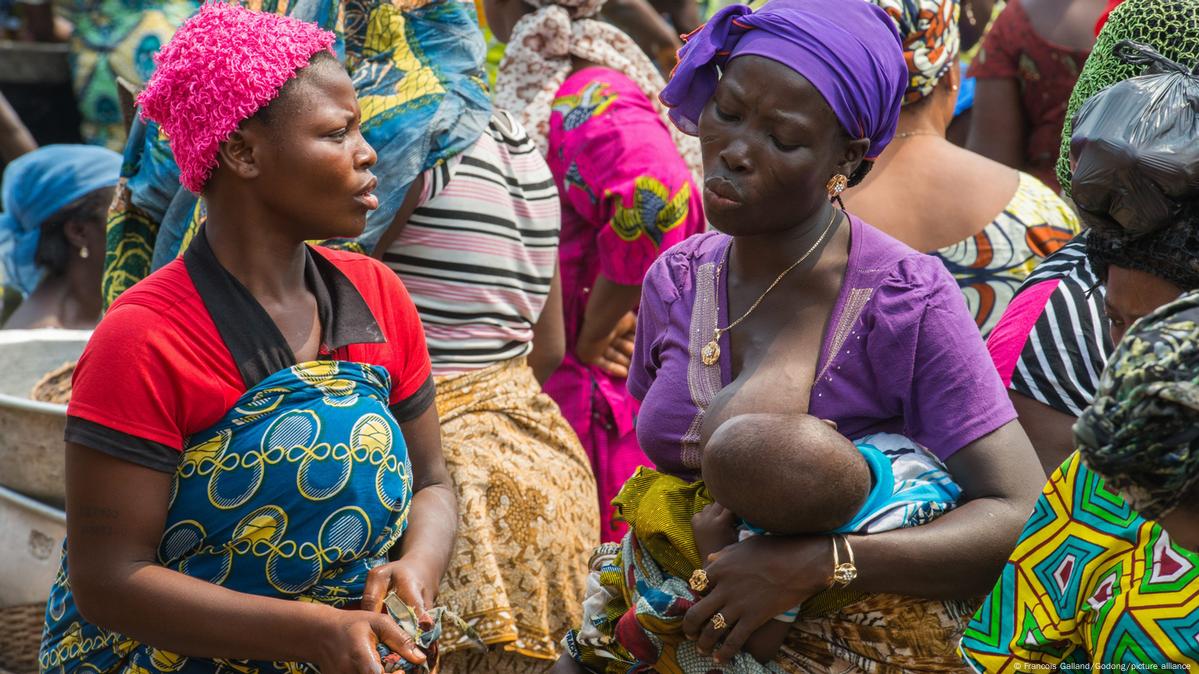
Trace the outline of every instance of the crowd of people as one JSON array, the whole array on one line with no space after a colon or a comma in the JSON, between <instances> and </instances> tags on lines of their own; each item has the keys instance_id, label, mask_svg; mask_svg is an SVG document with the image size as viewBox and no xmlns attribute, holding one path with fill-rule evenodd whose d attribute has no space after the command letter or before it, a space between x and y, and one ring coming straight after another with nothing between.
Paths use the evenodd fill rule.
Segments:
<instances>
[{"instance_id":1,"label":"crowd of people","mask_svg":"<svg viewBox=\"0 0 1199 674\"><path fill-rule=\"evenodd\" d=\"M1199 123L1199 0L770 0L758 6L666 0L363 0L139 5L113 0L47 14L44 2L22 14L33 34L68 30L84 141L39 148L1 97L3 328L94 328L71 381L65 436L67 537L49 598L38 661L41 672L583 673L998 672L1117 666L1145 671L1199 666L1199 154L1191 150ZM488 38L507 46L490 65ZM122 115L121 88L137 97Z\"/></svg>"}]
</instances>

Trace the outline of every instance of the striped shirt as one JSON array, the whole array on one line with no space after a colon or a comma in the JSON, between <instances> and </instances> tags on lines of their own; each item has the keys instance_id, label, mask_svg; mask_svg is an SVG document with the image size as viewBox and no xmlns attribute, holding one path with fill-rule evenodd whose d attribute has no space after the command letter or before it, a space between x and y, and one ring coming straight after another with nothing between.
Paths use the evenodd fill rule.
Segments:
<instances>
[{"instance_id":1,"label":"striped shirt","mask_svg":"<svg viewBox=\"0 0 1199 674\"><path fill-rule=\"evenodd\" d=\"M1103 368L1113 350L1108 321L1104 309L1104 290L1087 259L1085 231L1043 262L1024 282L987 341L988 350L1008 388L1070 416L1079 416L1094 398Z\"/></svg>"},{"instance_id":2,"label":"striped shirt","mask_svg":"<svg viewBox=\"0 0 1199 674\"><path fill-rule=\"evenodd\" d=\"M403 279L422 320L435 375L456 374L476 370L529 353L532 347L533 328L545 305L557 260L560 214L557 190L548 167L522 127L507 112L497 111L477 143L457 158L426 173L425 192L404 230L384 254L383 261Z\"/></svg>"}]
</instances>

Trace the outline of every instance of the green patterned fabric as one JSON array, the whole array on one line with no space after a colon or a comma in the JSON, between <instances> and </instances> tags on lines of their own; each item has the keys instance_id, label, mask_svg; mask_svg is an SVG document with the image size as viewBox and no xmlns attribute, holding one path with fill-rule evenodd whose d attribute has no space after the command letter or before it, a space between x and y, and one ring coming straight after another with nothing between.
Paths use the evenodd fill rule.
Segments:
<instances>
[{"instance_id":1,"label":"green patterned fabric","mask_svg":"<svg viewBox=\"0 0 1199 674\"><path fill-rule=\"evenodd\" d=\"M703 566L691 524L692 517L714 502L702 481L689 483L682 479L640 466L613 501L620 520L628 523L642 547L646 549L666 574L681 578L688 578L694 570Z\"/></svg>"},{"instance_id":2,"label":"green patterned fabric","mask_svg":"<svg viewBox=\"0 0 1199 674\"><path fill-rule=\"evenodd\" d=\"M998 580L964 632L960 649L972 672L1000 674L1154 672L1187 672L1199 669L1199 642L1195 638L1199 617L1199 555L1174 544L1161 526L1142 517L1107 483L1074 455L1052 474Z\"/></svg>"},{"instance_id":3,"label":"green patterned fabric","mask_svg":"<svg viewBox=\"0 0 1199 674\"><path fill-rule=\"evenodd\" d=\"M106 146L120 152L125 145L126 131L118 96L118 76L136 85L145 84L154 70L153 55L171 38L175 31L199 6L199 0L68 0L56 3L58 10L74 27L69 46L73 86L81 118L81 133L87 143Z\"/></svg>"},{"instance_id":4,"label":"green patterned fabric","mask_svg":"<svg viewBox=\"0 0 1199 674\"><path fill-rule=\"evenodd\" d=\"M1151 46L1163 56L1186 65L1192 65L1199 60L1199 0L1126 0L1111 13L1107 23L1100 33L1080 75L1069 102L1063 129L1061 149L1056 169L1064 194L1071 196L1070 140L1073 132L1073 121L1083 103L1104 88L1142 73L1144 67L1125 64L1114 52L1115 45L1124 40L1131 40Z\"/></svg>"}]
</instances>

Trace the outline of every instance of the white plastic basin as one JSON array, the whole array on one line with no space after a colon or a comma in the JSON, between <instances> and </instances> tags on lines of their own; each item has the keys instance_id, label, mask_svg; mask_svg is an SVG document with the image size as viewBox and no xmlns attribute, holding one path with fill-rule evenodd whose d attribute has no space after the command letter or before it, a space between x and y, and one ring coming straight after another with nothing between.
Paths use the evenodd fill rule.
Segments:
<instances>
[{"instance_id":1,"label":"white plastic basin","mask_svg":"<svg viewBox=\"0 0 1199 674\"><path fill-rule=\"evenodd\" d=\"M33 401L28 397L35 384L47 373L68 361L77 360L90 336L90 331L40 330L0 330L0 485L53 506L61 507L64 501L64 449L63 432L67 406Z\"/></svg>"},{"instance_id":2,"label":"white plastic basin","mask_svg":"<svg viewBox=\"0 0 1199 674\"><path fill-rule=\"evenodd\" d=\"M61 511L19 494L12 490L0 487L0 609L12 606L42 603L46 601L59 566L61 546L66 534L65 514Z\"/></svg>"}]
</instances>

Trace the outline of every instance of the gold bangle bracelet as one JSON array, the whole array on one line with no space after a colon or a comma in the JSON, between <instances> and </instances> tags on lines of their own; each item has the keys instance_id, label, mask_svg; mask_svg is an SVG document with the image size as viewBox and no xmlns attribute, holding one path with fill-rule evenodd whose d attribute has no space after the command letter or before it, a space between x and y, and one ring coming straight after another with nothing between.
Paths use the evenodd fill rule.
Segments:
<instances>
[{"instance_id":1,"label":"gold bangle bracelet","mask_svg":"<svg viewBox=\"0 0 1199 674\"><path fill-rule=\"evenodd\" d=\"M832 584L843 588L846 587L857 578L858 572L855 563L854 553L851 545L847 537L843 535L838 535L833 537L834 558L834 568L832 578ZM848 558L847 562L841 564L837 543L838 538L844 543Z\"/></svg>"},{"instance_id":2,"label":"gold bangle bracelet","mask_svg":"<svg viewBox=\"0 0 1199 674\"><path fill-rule=\"evenodd\" d=\"M835 536L831 536L829 539L832 547L833 567L833 571L828 580L828 586L830 589L837 586L836 572L840 565L837 541Z\"/></svg>"}]
</instances>

